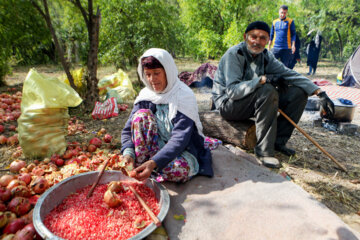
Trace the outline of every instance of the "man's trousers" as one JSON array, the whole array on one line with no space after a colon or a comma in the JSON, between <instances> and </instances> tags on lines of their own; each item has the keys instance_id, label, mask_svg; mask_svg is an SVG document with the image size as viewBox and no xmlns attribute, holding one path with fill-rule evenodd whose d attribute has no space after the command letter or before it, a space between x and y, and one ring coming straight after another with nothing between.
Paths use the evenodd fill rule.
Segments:
<instances>
[{"instance_id":1,"label":"man's trousers","mask_svg":"<svg viewBox=\"0 0 360 240\"><path fill-rule=\"evenodd\" d=\"M220 114L225 120L239 121L255 117L257 143L254 151L257 156L274 156L274 150L275 144L280 146L285 145L291 136L291 135L295 127L278 112L279 107L286 114L296 123L299 121L304 110L307 100L307 95L301 88L290 85L286 91L278 91L273 85L266 83L247 96L241 99L235 101L230 99L225 100L220 107Z\"/></svg>"}]
</instances>

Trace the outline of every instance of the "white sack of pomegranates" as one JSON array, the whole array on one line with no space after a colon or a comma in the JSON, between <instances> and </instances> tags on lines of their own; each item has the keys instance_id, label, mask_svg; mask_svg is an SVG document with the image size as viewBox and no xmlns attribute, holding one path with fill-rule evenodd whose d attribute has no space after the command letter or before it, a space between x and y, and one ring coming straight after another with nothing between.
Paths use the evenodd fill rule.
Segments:
<instances>
[{"instance_id":1,"label":"white sack of pomegranates","mask_svg":"<svg viewBox=\"0 0 360 240\"><path fill-rule=\"evenodd\" d=\"M119 171L105 171L90 198L86 198L92 184L98 176L98 172L94 171L76 175L68 178L48 189L39 199L34 209L33 220L35 228L42 238L50 239L143 239L156 229L156 225L152 221L150 217L128 186L132 186L158 218L163 221L168 211L170 203L169 195L165 188L160 184L150 179L144 184L137 181L124 175ZM119 185L115 185L111 183L115 181L122 183Z\"/></svg>"}]
</instances>

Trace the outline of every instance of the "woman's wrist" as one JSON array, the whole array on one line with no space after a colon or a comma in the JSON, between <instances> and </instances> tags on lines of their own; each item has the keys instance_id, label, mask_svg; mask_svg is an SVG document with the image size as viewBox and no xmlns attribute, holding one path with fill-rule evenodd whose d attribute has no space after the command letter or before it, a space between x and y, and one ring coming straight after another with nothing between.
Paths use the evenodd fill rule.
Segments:
<instances>
[{"instance_id":1,"label":"woman's wrist","mask_svg":"<svg viewBox=\"0 0 360 240\"><path fill-rule=\"evenodd\" d=\"M156 171L157 165L155 161L151 159L149 161L149 165L152 170L152 171Z\"/></svg>"}]
</instances>

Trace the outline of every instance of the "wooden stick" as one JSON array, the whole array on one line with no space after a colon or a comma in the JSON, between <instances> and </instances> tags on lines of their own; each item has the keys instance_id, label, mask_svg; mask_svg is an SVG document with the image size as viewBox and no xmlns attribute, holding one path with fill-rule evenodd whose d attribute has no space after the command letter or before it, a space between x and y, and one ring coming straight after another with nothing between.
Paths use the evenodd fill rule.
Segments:
<instances>
[{"instance_id":1,"label":"wooden stick","mask_svg":"<svg viewBox=\"0 0 360 240\"><path fill-rule=\"evenodd\" d=\"M347 172L347 169L340 163L331 155L324 149L313 139L302 129L294 122L280 109L277 110L280 112L281 116L282 115L295 127L306 137L317 147L326 155L334 162L345 172Z\"/></svg>"},{"instance_id":2,"label":"wooden stick","mask_svg":"<svg viewBox=\"0 0 360 240\"><path fill-rule=\"evenodd\" d=\"M159 227L161 226L161 222L158 218L151 210L145 202L132 186L129 186L129 188L134 194L137 198L140 203L150 216L153 221L157 227Z\"/></svg>"},{"instance_id":3,"label":"wooden stick","mask_svg":"<svg viewBox=\"0 0 360 240\"><path fill-rule=\"evenodd\" d=\"M104 172L105 169L108 163L111 158L108 158L105 162L101 170L98 175L96 180L93 184L86 197L87 198L91 197L92 194L95 188Z\"/></svg>"}]
</instances>

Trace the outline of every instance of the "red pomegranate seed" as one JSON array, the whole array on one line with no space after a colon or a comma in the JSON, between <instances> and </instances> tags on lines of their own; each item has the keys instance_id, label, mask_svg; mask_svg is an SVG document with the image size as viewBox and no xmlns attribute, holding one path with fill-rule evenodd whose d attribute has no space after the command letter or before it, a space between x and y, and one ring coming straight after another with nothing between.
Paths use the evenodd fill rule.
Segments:
<instances>
[{"instance_id":1,"label":"red pomegranate seed","mask_svg":"<svg viewBox=\"0 0 360 240\"><path fill-rule=\"evenodd\" d=\"M107 189L107 185L103 184L96 187L91 198L87 199L86 196L91 186L88 186L65 198L61 204L54 209L45 217L44 224L52 233L62 238L67 239L127 239L137 234L145 228L138 229L134 225L135 220L145 220L146 226L151 223L151 219L130 190L118 193L123 202L119 207L111 209L103 201L104 194ZM156 215L159 213L159 205L154 193L150 188L143 184L125 183L132 185L147 204Z\"/></svg>"}]
</instances>

